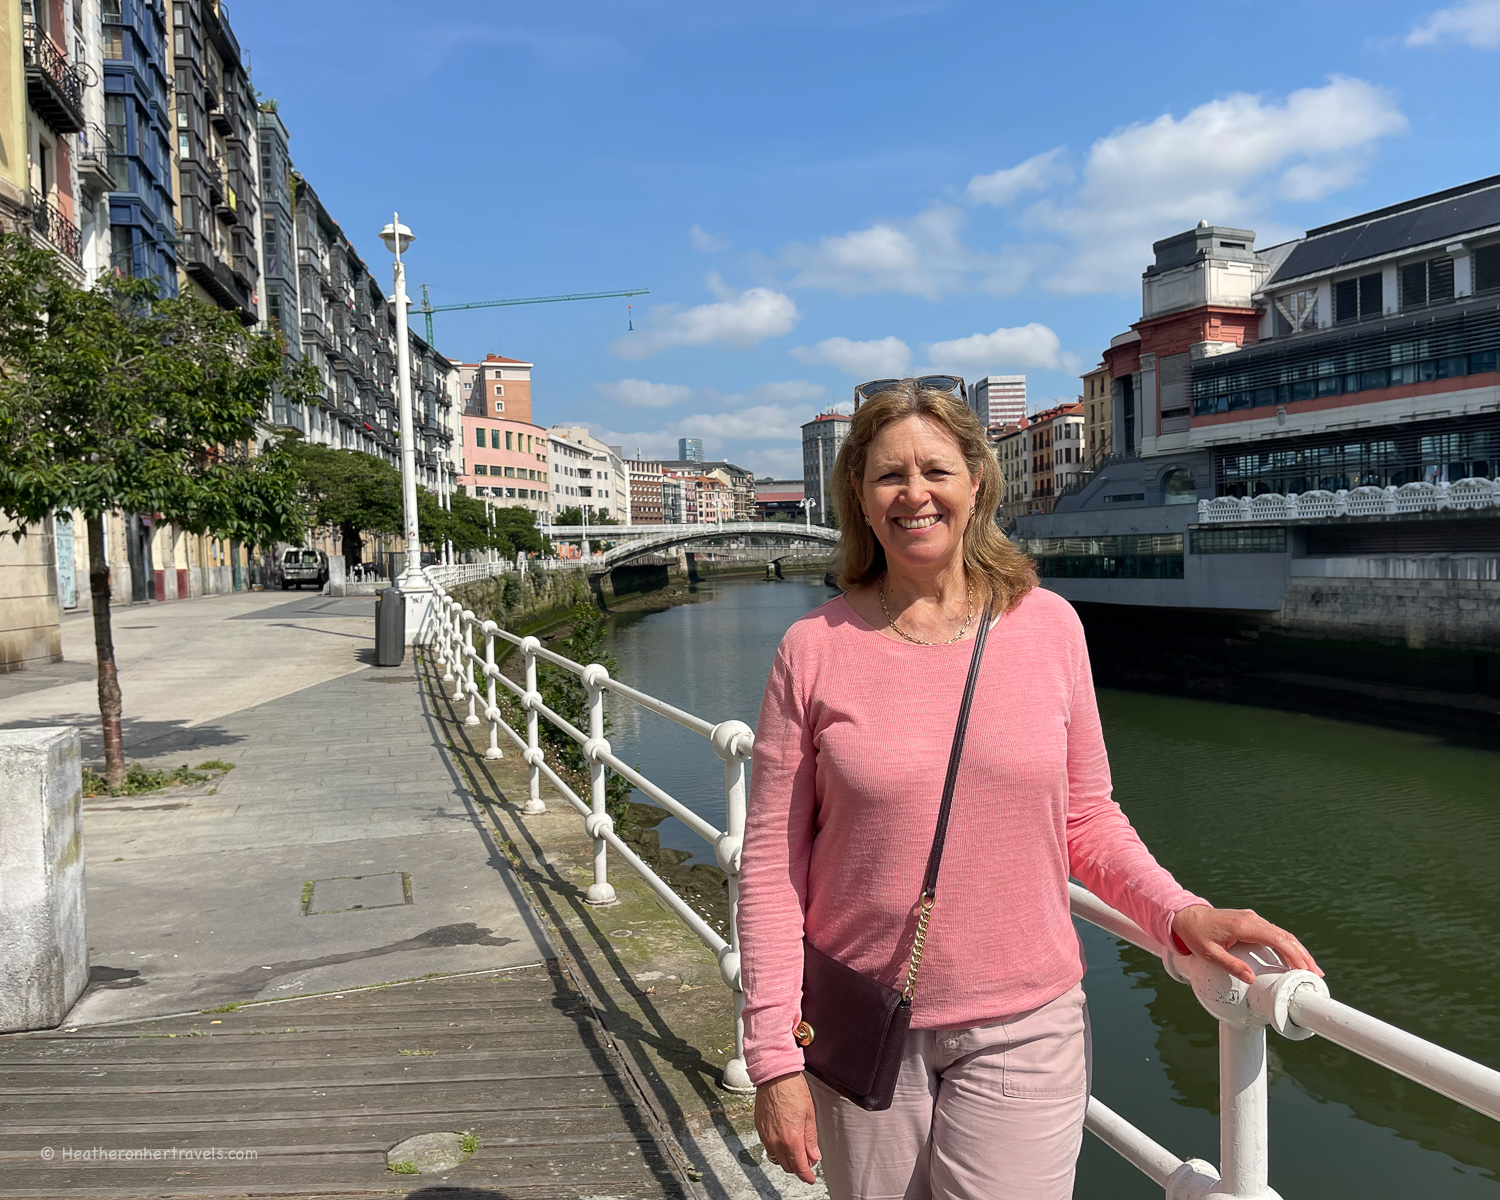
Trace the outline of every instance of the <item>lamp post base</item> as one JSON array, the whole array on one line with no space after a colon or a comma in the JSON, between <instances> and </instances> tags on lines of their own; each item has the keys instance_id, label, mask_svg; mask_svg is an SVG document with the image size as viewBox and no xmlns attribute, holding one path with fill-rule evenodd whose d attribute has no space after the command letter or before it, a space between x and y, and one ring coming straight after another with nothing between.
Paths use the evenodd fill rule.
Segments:
<instances>
[{"instance_id":1,"label":"lamp post base","mask_svg":"<svg viewBox=\"0 0 1500 1200\"><path fill-rule=\"evenodd\" d=\"M428 580L419 569L408 568L397 578L396 585L403 594L405 601L405 624L408 646L428 645L434 640L435 628L435 595Z\"/></svg>"}]
</instances>

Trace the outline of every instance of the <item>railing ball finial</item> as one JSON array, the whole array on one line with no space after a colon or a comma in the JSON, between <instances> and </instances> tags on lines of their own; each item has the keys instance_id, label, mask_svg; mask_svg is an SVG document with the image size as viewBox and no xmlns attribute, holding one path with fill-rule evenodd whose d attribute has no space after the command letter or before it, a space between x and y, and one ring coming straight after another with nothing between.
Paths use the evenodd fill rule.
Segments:
<instances>
[{"instance_id":1,"label":"railing ball finial","mask_svg":"<svg viewBox=\"0 0 1500 1200\"><path fill-rule=\"evenodd\" d=\"M736 720L727 720L716 725L713 730L710 739L716 753L725 761L749 759L753 748L754 732L746 723Z\"/></svg>"},{"instance_id":2,"label":"railing ball finial","mask_svg":"<svg viewBox=\"0 0 1500 1200\"><path fill-rule=\"evenodd\" d=\"M581 679L585 687L591 690L601 688L610 678L607 669L600 664L594 663L586 665L581 674Z\"/></svg>"}]
</instances>

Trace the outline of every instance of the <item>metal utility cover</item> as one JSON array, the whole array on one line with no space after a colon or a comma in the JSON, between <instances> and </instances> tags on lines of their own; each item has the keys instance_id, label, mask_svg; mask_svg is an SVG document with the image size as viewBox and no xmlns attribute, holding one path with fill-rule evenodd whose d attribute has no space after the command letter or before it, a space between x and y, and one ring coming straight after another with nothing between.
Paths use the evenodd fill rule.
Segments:
<instances>
[{"instance_id":1,"label":"metal utility cover","mask_svg":"<svg viewBox=\"0 0 1500 1200\"><path fill-rule=\"evenodd\" d=\"M303 903L303 915L319 915L408 905L413 902L410 875L405 872L389 872L378 874L329 878L311 881Z\"/></svg>"}]
</instances>

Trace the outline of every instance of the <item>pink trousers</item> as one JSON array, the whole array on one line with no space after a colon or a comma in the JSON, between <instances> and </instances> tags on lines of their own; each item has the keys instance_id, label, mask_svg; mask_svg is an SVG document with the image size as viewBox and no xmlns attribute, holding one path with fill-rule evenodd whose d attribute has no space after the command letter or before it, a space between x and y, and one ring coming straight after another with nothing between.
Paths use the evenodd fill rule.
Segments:
<instances>
[{"instance_id":1,"label":"pink trousers","mask_svg":"<svg viewBox=\"0 0 1500 1200\"><path fill-rule=\"evenodd\" d=\"M833 1200L1066 1200L1071 1197L1089 1087L1091 1053L1086 1003L1081 985L1047 1004L1007 1020L963 1030L914 1030L909 1034L893 1105L883 1113L864 1111L808 1075L816 1112L823 1176Z\"/></svg>"}]
</instances>

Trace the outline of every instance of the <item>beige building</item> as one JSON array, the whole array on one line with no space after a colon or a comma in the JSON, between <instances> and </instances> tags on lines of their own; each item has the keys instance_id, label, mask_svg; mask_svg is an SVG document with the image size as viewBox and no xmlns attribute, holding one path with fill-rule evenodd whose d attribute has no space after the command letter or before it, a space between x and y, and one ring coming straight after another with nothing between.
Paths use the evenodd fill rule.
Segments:
<instances>
[{"instance_id":1,"label":"beige building","mask_svg":"<svg viewBox=\"0 0 1500 1200\"><path fill-rule=\"evenodd\" d=\"M990 429L990 436L999 464L1003 481L1002 517L1007 522L1025 513L1031 494L1030 450L1027 435L1028 420L1023 416L1018 423Z\"/></svg>"},{"instance_id":2,"label":"beige building","mask_svg":"<svg viewBox=\"0 0 1500 1200\"><path fill-rule=\"evenodd\" d=\"M609 446L593 436L585 425L553 425L548 432L553 468L553 512L558 513L569 507L579 507L591 512L603 511L620 524L629 524L631 511L629 467L620 447Z\"/></svg>"},{"instance_id":3,"label":"beige building","mask_svg":"<svg viewBox=\"0 0 1500 1200\"><path fill-rule=\"evenodd\" d=\"M1113 452L1111 382L1108 366L1102 363L1081 377L1083 386L1080 402L1083 406L1085 431L1084 436L1088 451L1085 465L1091 468Z\"/></svg>"}]
</instances>

